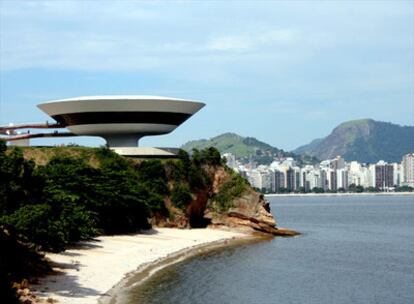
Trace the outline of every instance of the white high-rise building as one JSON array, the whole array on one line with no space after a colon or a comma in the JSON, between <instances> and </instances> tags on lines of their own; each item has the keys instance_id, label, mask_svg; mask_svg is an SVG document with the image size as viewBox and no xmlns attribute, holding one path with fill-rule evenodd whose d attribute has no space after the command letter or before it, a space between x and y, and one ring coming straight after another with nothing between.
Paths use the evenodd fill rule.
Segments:
<instances>
[{"instance_id":1,"label":"white high-rise building","mask_svg":"<svg viewBox=\"0 0 414 304\"><path fill-rule=\"evenodd\" d=\"M370 172L369 168L368 168L364 166L360 163L356 161L353 161L348 164L348 185L354 184L354 185L358 186L362 186L365 188L369 187L371 184L369 183L374 183L374 178Z\"/></svg>"},{"instance_id":2,"label":"white high-rise building","mask_svg":"<svg viewBox=\"0 0 414 304\"><path fill-rule=\"evenodd\" d=\"M271 172L269 171L263 171L259 173L261 173L262 183L262 189L265 189L267 191L271 191L272 186L271 181Z\"/></svg>"},{"instance_id":3,"label":"white high-rise building","mask_svg":"<svg viewBox=\"0 0 414 304\"><path fill-rule=\"evenodd\" d=\"M410 153L412 154L407 154L403 156L402 161L402 168L403 174L402 174L404 179L402 184L408 186L414 187L414 153Z\"/></svg>"},{"instance_id":4,"label":"white high-rise building","mask_svg":"<svg viewBox=\"0 0 414 304\"><path fill-rule=\"evenodd\" d=\"M376 165L374 164L370 164L368 168L368 172L367 177L368 175L368 181L367 186L370 187L375 187L376 185Z\"/></svg>"},{"instance_id":5,"label":"white high-rise building","mask_svg":"<svg viewBox=\"0 0 414 304\"><path fill-rule=\"evenodd\" d=\"M337 171L333 169L329 168L329 169L324 170L326 174L326 182L325 186L326 186L325 190L337 190Z\"/></svg>"},{"instance_id":6,"label":"white high-rise building","mask_svg":"<svg viewBox=\"0 0 414 304\"><path fill-rule=\"evenodd\" d=\"M348 170L344 168L340 169L339 169L335 172L337 172L337 189L343 188L344 190L348 189Z\"/></svg>"},{"instance_id":7,"label":"white high-rise building","mask_svg":"<svg viewBox=\"0 0 414 304\"><path fill-rule=\"evenodd\" d=\"M259 171L255 169L249 171L247 176L248 180L252 187L260 189L262 189L262 177Z\"/></svg>"},{"instance_id":8,"label":"white high-rise building","mask_svg":"<svg viewBox=\"0 0 414 304\"><path fill-rule=\"evenodd\" d=\"M294 159L290 157L289 157L285 159L282 164L288 167L292 167L296 166L296 163Z\"/></svg>"},{"instance_id":9,"label":"white high-rise building","mask_svg":"<svg viewBox=\"0 0 414 304\"><path fill-rule=\"evenodd\" d=\"M392 163L393 169L393 185L400 186L402 182L402 178L403 176L402 172L402 168L401 164L397 163Z\"/></svg>"},{"instance_id":10,"label":"white high-rise building","mask_svg":"<svg viewBox=\"0 0 414 304\"><path fill-rule=\"evenodd\" d=\"M345 166L345 160L340 156L336 156L334 159L330 160L330 167L335 170L343 169Z\"/></svg>"},{"instance_id":11,"label":"white high-rise building","mask_svg":"<svg viewBox=\"0 0 414 304\"><path fill-rule=\"evenodd\" d=\"M221 156L226 158L226 162L227 166L233 169L237 168L238 166L235 155L234 155L231 153L225 153Z\"/></svg>"}]
</instances>

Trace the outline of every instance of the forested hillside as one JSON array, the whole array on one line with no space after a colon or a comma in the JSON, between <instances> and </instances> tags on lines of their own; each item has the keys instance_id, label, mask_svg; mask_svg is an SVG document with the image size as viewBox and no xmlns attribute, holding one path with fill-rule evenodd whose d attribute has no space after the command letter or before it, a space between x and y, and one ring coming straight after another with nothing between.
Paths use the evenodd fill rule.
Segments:
<instances>
[{"instance_id":1,"label":"forested hillside","mask_svg":"<svg viewBox=\"0 0 414 304\"><path fill-rule=\"evenodd\" d=\"M336 127L331 134L324 138L315 140L308 145L302 146L293 151L294 153L313 156L322 160L332 158L340 155L348 161L354 160L367 163L374 163L380 160L384 160L388 162L401 162L402 156L408 153L414 153L414 126L402 126L395 124L367 119L362 119L345 122Z\"/></svg>"},{"instance_id":2,"label":"forested hillside","mask_svg":"<svg viewBox=\"0 0 414 304\"><path fill-rule=\"evenodd\" d=\"M237 159L241 160L245 163L251 160L261 164L269 164L274 161L275 158L279 158L294 157L299 164L315 163L319 161L316 158L305 155L297 155L272 146L253 137L244 137L234 133L225 133L209 139L194 140L189 142L180 147L190 153L194 149L204 149L212 146L222 153L231 153L236 156Z\"/></svg>"}]
</instances>

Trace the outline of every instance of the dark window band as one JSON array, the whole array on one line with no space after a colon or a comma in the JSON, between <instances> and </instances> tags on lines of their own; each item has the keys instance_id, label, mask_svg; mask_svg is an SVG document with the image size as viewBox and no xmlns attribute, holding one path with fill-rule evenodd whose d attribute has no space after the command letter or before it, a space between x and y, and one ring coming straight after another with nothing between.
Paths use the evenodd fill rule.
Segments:
<instances>
[{"instance_id":1,"label":"dark window band","mask_svg":"<svg viewBox=\"0 0 414 304\"><path fill-rule=\"evenodd\" d=\"M179 125L189 118L191 114L184 113L162 112L85 112L81 113L74 113L55 115L52 116L57 122L66 126L92 124L109 124L120 123L118 124L127 123L145 123L160 124Z\"/></svg>"}]
</instances>

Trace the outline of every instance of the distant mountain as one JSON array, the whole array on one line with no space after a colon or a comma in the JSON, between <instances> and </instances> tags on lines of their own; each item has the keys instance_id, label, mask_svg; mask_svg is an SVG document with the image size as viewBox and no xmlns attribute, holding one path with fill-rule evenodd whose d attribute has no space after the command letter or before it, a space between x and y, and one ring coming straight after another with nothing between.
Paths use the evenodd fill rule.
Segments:
<instances>
[{"instance_id":1,"label":"distant mountain","mask_svg":"<svg viewBox=\"0 0 414 304\"><path fill-rule=\"evenodd\" d=\"M299 154L306 154L322 159L329 159L339 155L349 161L356 160L360 162L373 163L382 159L388 162L400 162L403 155L414 152L414 126L402 126L395 124L367 119L365 119L345 122L336 127L331 134L324 138L315 140L308 144L300 147L292 152Z\"/></svg>"},{"instance_id":2,"label":"distant mountain","mask_svg":"<svg viewBox=\"0 0 414 304\"><path fill-rule=\"evenodd\" d=\"M269 164L276 158L293 157L300 163L314 163L318 161L317 159L306 156L299 155L279 149L268 144L260 141L252 137L244 137L234 133L225 133L207 140L208 139L204 139L191 141L183 145L181 148L189 152L190 152L194 149L203 149L207 147L215 147L222 153L231 153L235 155L237 159L241 159L247 161L252 160L257 162L260 164Z\"/></svg>"}]
</instances>

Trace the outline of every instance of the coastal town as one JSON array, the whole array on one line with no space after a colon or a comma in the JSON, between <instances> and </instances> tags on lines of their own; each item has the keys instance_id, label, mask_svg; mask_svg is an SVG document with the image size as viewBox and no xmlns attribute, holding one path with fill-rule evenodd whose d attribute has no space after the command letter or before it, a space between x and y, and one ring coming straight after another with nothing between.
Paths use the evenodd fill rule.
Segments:
<instances>
[{"instance_id":1,"label":"coastal town","mask_svg":"<svg viewBox=\"0 0 414 304\"><path fill-rule=\"evenodd\" d=\"M290 157L282 159L276 159L269 165L258 165L254 162L243 163L230 153L224 153L223 155L226 159L227 165L247 179L253 187L265 193L289 193L293 192L300 193L317 192L315 193L332 192L382 192L405 191L412 191L414 187L414 153L410 153L403 156L400 163L388 163L382 160L372 164L361 163L356 161L352 161L348 162L340 156L330 159L324 160L317 164L300 166L298 162L294 159Z\"/></svg>"}]
</instances>

